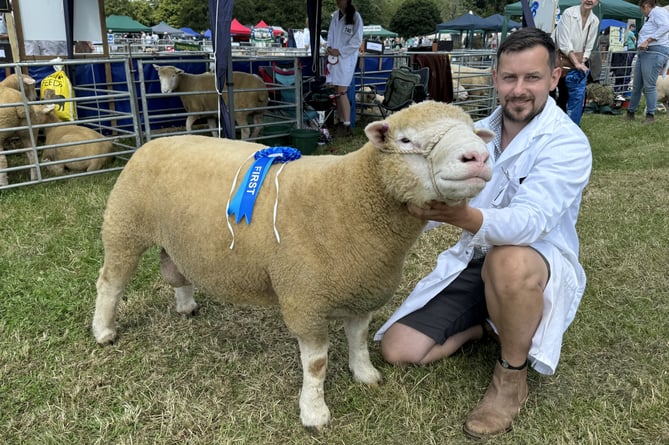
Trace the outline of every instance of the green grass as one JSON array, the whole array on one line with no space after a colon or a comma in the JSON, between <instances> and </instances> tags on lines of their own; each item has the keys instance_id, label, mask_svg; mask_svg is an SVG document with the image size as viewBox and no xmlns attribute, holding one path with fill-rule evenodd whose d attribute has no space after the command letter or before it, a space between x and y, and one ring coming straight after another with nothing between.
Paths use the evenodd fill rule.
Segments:
<instances>
[{"instance_id":1,"label":"green grass","mask_svg":"<svg viewBox=\"0 0 669 445\"><path fill-rule=\"evenodd\" d=\"M0 442L10 444L455 444L471 442L461 433L461 424L488 384L498 347L485 341L466 346L459 354L432 366L401 369L384 364L376 343L370 345L372 360L384 374L384 385L373 389L352 382L347 369L345 340L341 326L333 322L326 395L333 417L330 427L314 436L300 426L298 404L301 375L297 347L275 309L234 307L198 294L200 315L189 318L174 313L172 291L159 279L155 248L145 255L119 309L120 341L109 347L98 347L89 331L95 296L95 283L103 254L99 234L106 198L117 177L116 173L0 191ZM549 378L530 371L530 398L511 433L495 440L495 444L669 444L669 297L666 286L669 239L669 116L659 115L654 126L624 122L621 116L585 115L582 125L594 148L594 170L584 198L579 228L582 244L581 257L588 276L588 286L576 320L566 334L558 374ZM438 252L455 241L456 231L446 226L423 235L409 256L402 283L393 300L374 317L371 329L376 330L422 276L431 270ZM351 151L365 140L360 129L355 138L323 148L339 153Z\"/></svg>"}]
</instances>

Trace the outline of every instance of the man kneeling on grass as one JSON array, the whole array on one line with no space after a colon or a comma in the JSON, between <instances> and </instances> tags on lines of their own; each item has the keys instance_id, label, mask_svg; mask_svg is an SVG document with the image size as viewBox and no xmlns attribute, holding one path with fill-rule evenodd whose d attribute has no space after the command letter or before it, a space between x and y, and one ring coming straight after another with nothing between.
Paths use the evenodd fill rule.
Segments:
<instances>
[{"instance_id":1,"label":"man kneeling on grass","mask_svg":"<svg viewBox=\"0 0 669 445\"><path fill-rule=\"evenodd\" d=\"M496 136L488 145L493 167L493 178L476 198L455 206L434 202L408 209L419 218L455 225L463 229L460 242L439 256L436 269L419 283L401 306L375 335L387 362L426 364L451 355L467 342L488 334L498 339L500 348L491 383L482 399L465 420L464 431L475 438L486 438L507 432L528 397L527 374L528 363L540 374L553 374L558 364L563 335L574 317L584 291L586 278L578 259L579 243L575 227L583 191L589 179L592 161L588 139L548 95L560 79L560 68L556 66L556 48L551 36L538 29L523 28L511 34L498 48L493 80L501 105L488 117L477 123L477 127L492 130Z\"/></svg>"}]
</instances>

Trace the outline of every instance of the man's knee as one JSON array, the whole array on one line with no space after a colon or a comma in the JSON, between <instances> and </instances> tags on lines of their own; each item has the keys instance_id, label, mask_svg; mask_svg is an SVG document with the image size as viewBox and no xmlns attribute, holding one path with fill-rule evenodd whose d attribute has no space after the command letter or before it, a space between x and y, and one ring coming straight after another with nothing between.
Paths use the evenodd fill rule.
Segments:
<instances>
[{"instance_id":1,"label":"man's knee","mask_svg":"<svg viewBox=\"0 0 669 445\"><path fill-rule=\"evenodd\" d=\"M488 253L482 270L482 277L487 286L493 286L498 291L504 290L512 293L522 289L536 289L542 291L547 283L549 273L547 264L539 252L530 247L510 246L497 246Z\"/></svg>"},{"instance_id":2,"label":"man's knee","mask_svg":"<svg viewBox=\"0 0 669 445\"><path fill-rule=\"evenodd\" d=\"M423 344L425 339L417 338L417 334L426 338L428 338L411 328L400 323L395 323L387 330L381 340L381 352L384 360L391 364L399 365L404 364L417 364L421 362L427 353Z\"/></svg>"}]
</instances>

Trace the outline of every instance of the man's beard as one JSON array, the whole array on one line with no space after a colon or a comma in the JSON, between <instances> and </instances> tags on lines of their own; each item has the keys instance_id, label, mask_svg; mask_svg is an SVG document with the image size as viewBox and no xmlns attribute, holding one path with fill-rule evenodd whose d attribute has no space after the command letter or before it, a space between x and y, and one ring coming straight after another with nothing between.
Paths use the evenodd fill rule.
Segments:
<instances>
[{"instance_id":1,"label":"man's beard","mask_svg":"<svg viewBox=\"0 0 669 445\"><path fill-rule=\"evenodd\" d=\"M542 111L545 106L545 103L537 109L533 108L530 108L526 115L520 115L513 111L513 101L519 99L524 100L528 103L534 104L535 98L523 96L518 97L514 97L506 100L505 105L501 108L505 119L515 123L528 123L537 115ZM531 100L528 102L527 99Z\"/></svg>"}]
</instances>

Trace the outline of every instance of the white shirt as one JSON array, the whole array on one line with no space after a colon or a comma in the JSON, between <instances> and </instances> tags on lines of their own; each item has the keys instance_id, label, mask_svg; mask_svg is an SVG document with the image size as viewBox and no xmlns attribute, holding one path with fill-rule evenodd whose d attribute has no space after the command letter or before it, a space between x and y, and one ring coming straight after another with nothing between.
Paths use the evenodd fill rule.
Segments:
<instances>
[{"instance_id":1,"label":"white shirt","mask_svg":"<svg viewBox=\"0 0 669 445\"><path fill-rule=\"evenodd\" d=\"M582 192L589 179L592 163L592 157L588 139L583 133L555 103L552 98L548 98L545 108L513 139L493 165L493 177L480 194L471 200L471 206L481 209L484 223L476 234L464 230L458 243L439 255L436 268L418 284L404 302L374 336L378 341L393 322L422 307L455 279L470 261L475 246L498 245L521 245L534 247L551 262L551 276L544 294L544 312L530 349L530 360L537 371L546 374L552 374L558 364L563 334L573 319L585 289L586 277L578 258L579 243L575 227L580 206ZM490 117L476 123L476 127L500 132L490 124L498 120L502 109L498 107ZM493 160L494 140L487 145L490 155Z\"/></svg>"},{"instance_id":2,"label":"white shirt","mask_svg":"<svg viewBox=\"0 0 669 445\"><path fill-rule=\"evenodd\" d=\"M637 41L639 44L645 41L649 38L653 38L655 41L650 42L649 46L656 45L669 46L669 11L663 7L657 6L649 11L649 15L639 32Z\"/></svg>"},{"instance_id":3,"label":"white shirt","mask_svg":"<svg viewBox=\"0 0 669 445\"><path fill-rule=\"evenodd\" d=\"M599 19L591 11L583 28L582 23L582 19L580 11L580 4L566 9L561 16L552 35L553 39L560 50L566 55L573 51L576 52L584 52L584 61L589 60L593 48L599 31Z\"/></svg>"}]
</instances>

